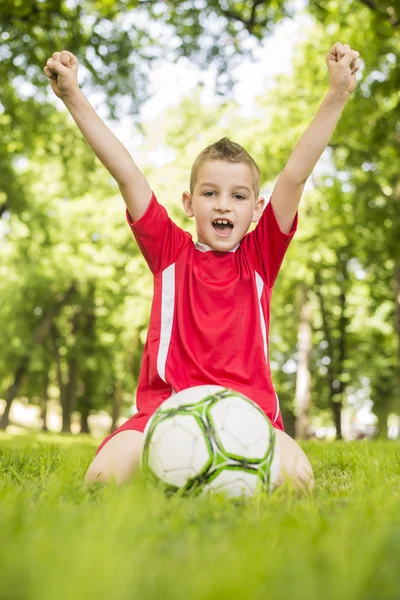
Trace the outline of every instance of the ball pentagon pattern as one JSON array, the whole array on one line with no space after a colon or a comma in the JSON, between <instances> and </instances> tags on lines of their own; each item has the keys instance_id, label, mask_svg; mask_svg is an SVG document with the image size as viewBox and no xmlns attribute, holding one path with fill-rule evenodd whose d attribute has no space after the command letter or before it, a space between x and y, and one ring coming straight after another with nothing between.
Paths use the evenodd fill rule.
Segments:
<instances>
[{"instance_id":1,"label":"ball pentagon pattern","mask_svg":"<svg viewBox=\"0 0 400 600\"><path fill-rule=\"evenodd\" d=\"M162 403L148 422L144 432L144 443L141 456L142 469L156 482L162 483L167 494L179 491L186 493L207 493L220 492L232 497L253 495L258 490L271 490L276 482L279 465L279 455L274 428L262 410L250 399L234 390L214 385L203 385L182 390Z\"/></svg>"}]
</instances>

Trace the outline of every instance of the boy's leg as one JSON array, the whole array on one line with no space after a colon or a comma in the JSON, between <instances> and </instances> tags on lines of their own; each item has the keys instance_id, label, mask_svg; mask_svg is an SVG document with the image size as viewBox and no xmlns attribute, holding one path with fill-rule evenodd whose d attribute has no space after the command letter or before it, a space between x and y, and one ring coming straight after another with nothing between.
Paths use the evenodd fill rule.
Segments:
<instances>
[{"instance_id":1,"label":"boy's leg","mask_svg":"<svg viewBox=\"0 0 400 600\"><path fill-rule=\"evenodd\" d=\"M283 431L276 429L276 437L280 452L280 467L277 485L281 485L287 480L293 483L296 487L312 491L314 485L313 470L307 456L297 443L288 435Z\"/></svg>"},{"instance_id":2,"label":"boy's leg","mask_svg":"<svg viewBox=\"0 0 400 600\"><path fill-rule=\"evenodd\" d=\"M123 430L109 440L101 449L90 465L85 478L85 483L100 482L104 483L114 478L117 483L122 483L131 479L134 472L138 469L140 461L140 455L143 443L143 433L135 430ZM306 455L296 442L283 431L275 429L280 452L280 467L277 484L282 485L287 478L297 487L312 490L314 483L312 467Z\"/></svg>"},{"instance_id":3,"label":"boy's leg","mask_svg":"<svg viewBox=\"0 0 400 600\"><path fill-rule=\"evenodd\" d=\"M90 483L99 482L104 483L114 478L116 483L122 483L131 479L134 472L138 469L140 461L140 455L143 443L143 433L136 430L123 430L114 435L100 450L90 465L85 477L85 483Z\"/></svg>"}]
</instances>

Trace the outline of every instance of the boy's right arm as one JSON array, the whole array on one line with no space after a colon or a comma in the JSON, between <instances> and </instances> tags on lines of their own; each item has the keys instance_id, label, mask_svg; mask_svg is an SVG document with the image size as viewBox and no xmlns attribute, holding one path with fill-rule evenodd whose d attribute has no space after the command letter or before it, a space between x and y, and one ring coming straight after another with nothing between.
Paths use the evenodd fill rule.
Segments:
<instances>
[{"instance_id":1,"label":"boy's right arm","mask_svg":"<svg viewBox=\"0 0 400 600\"><path fill-rule=\"evenodd\" d=\"M99 117L79 88L77 77L78 62L75 56L67 50L60 53L53 53L53 59L48 60L44 69L45 74L50 80L51 86L56 95L61 98L89 145L117 183L132 219L136 221L144 214L150 202L152 195L151 189L146 179L134 162L129 152Z\"/></svg>"}]
</instances>

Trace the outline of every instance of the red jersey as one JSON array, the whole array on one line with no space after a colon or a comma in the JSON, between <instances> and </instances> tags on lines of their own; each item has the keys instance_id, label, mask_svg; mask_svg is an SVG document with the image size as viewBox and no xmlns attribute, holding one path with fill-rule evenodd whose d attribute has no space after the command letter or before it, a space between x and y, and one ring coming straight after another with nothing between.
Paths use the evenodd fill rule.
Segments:
<instances>
[{"instance_id":1,"label":"red jersey","mask_svg":"<svg viewBox=\"0 0 400 600\"><path fill-rule=\"evenodd\" d=\"M126 217L142 253L154 277L154 290L148 334L144 349L136 397L137 413L117 430L126 429L143 430L149 418L164 400L183 389L204 384L216 384L239 391L257 403L276 427L283 430L279 401L272 382L268 352L268 338L272 289L288 246L297 228L297 212L290 233L285 235L280 229L269 201L255 229L247 234L233 249L227 252L215 251L205 244L193 242L191 234L178 227L169 217L165 208L159 204L154 194L143 216L134 223L126 209Z\"/></svg>"}]
</instances>

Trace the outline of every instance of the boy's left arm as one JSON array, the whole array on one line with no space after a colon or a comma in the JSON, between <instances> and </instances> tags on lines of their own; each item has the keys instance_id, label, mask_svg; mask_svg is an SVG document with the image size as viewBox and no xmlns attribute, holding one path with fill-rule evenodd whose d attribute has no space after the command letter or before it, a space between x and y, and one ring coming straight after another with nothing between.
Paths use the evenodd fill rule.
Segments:
<instances>
[{"instance_id":1,"label":"boy's left arm","mask_svg":"<svg viewBox=\"0 0 400 600\"><path fill-rule=\"evenodd\" d=\"M348 99L356 86L356 73L360 67L359 52L352 50L348 44L335 43L326 57L330 80L330 87L315 117L297 144L276 183L271 198L272 207L280 228L285 233L289 233L292 226L306 181L311 174L315 166L327 145Z\"/></svg>"}]
</instances>

